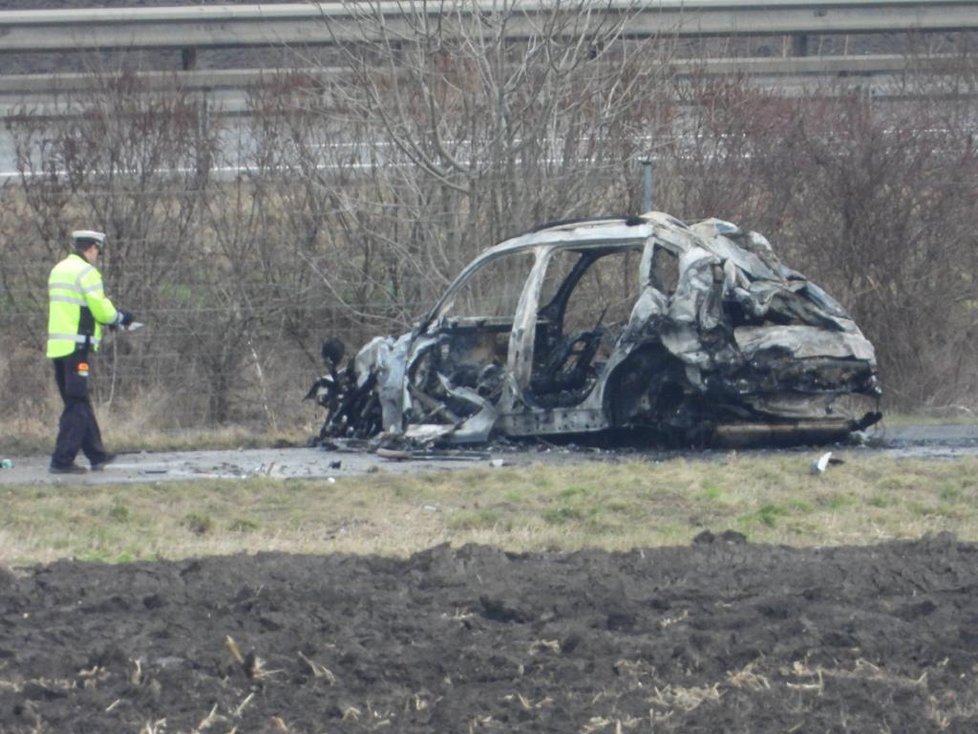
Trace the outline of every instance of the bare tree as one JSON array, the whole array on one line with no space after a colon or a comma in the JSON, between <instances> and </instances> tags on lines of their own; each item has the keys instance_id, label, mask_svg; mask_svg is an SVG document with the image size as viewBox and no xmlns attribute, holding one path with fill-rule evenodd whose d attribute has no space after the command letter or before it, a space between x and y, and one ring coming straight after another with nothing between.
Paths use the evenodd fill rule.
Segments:
<instances>
[{"instance_id":1,"label":"bare tree","mask_svg":"<svg viewBox=\"0 0 978 734\"><path fill-rule=\"evenodd\" d=\"M93 227L107 231L109 242L101 267L111 295L121 305L155 317L154 339L143 341L139 350L127 356L123 345L108 349L96 385L111 397L121 372L147 374L164 380L175 359L168 334L168 302L185 282L185 255L199 246L194 229L198 209L207 194L218 133L203 101L179 89L151 89L131 73L92 73L89 91L56 100L56 113L38 117L28 110L8 124L15 142L20 185L13 213L20 225L17 236L5 238L11 277L19 281L17 306L32 315L17 325L43 356L44 320L47 305L46 280L48 269L68 251L70 230ZM124 359L135 362L126 369L121 366Z\"/></svg>"},{"instance_id":2,"label":"bare tree","mask_svg":"<svg viewBox=\"0 0 978 734\"><path fill-rule=\"evenodd\" d=\"M352 3L363 36L376 42L345 46L343 55L352 75L333 92L337 105L347 112L365 161L381 165L348 217L364 248L386 260L373 279L406 304L443 285L462 264L487 245L548 220L606 212L623 213L634 205L635 160L656 133L654 111L665 89L666 67L647 45L625 42L620 35L627 16L615 22L600 21L589 12L593 3L572 3L529 18L518 2L499 2L490 14L465 0L442 3L435 14L424 4L398 3L397 11L409 30L395 33L385 24L383 4L375 2ZM508 28L518 25L525 31L522 41L508 41ZM365 219L382 206L384 219Z\"/></svg>"}]
</instances>

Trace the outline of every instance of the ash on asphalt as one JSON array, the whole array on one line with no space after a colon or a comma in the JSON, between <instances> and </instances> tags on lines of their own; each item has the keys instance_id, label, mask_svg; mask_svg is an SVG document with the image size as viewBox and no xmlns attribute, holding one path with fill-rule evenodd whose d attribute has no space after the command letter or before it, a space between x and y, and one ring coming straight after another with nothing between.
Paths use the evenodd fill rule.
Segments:
<instances>
[{"instance_id":1,"label":"ash on asphalt","mask_svg":"<svg viewBox=\"0 0 978 734\"><path fill-rule=\"evenodd\" d=\"M537 441L525 443L498 443L483 447L440 450L410 450L379 452L367 449L364 443L338 443L328 448L314 447L126 453L104 470L80 475L52 475L47 472L48 456L13 456L13 468L0 469L0 485L44 483L101 484L154 482L203 479L245 479L258 477L339 481L344 478L378 472L401 474L462 469L475 466L525 466L542 463L554 464L590 461L663 461L678 457L714 462L727 454L721 450L680 451L629 446L586 445L582 443ZM797 454L803 467L824 451L881 453L895 457L950 458L978 453L978 424L944 424L880 429L854 438L854 442L827 447L799 447L788 449L752 449L753 453L783 452Z\"/></svg>"}]
</instances>

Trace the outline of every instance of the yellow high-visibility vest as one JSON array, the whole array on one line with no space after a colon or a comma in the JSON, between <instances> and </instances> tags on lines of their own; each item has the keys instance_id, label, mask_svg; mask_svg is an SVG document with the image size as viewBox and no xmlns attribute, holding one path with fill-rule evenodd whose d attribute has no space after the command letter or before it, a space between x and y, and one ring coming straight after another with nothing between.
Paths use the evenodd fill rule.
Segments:
<instances>
[{"instance_id":1,"label":"yellow high-visibility vest","mask_svg":"<svg viewBox=\"0 0 978 734\"><path fill-rule=\"evenodd\" d=\"M121 315L111 301L104 294L101 273L82 256L73 253L57 264L51 271L48 282L49 306L47 357L52 358L66 356L87 343L91 349L97 350L101 339L102 325L116 323Z\"/></svg>"}]
</instances>

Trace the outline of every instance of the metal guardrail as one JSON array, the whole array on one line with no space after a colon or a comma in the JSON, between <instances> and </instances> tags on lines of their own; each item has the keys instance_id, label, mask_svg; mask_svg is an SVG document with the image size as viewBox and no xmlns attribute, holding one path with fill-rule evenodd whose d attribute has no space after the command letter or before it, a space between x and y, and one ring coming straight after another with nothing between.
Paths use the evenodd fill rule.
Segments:
<instances>
[{"instance_id":1,"label":"metal guardrail","mask_svg":"<svg viewBox=\"0 0 978 734\"><path fill-rule=\"evenodd\" d=\"M743 75L755 78L867 77L881 75L901 75L907 73L942 73L961 61L959 56L937 55L910 57L893 54L878 55L798 57L675 59L667 63L675 75ZM336 79L350 73L339 67L311 67L307 68L251 68L175 71L140 71L132 73L145 89L170 89L178 87L188 91L210 91L226 89L246 89L286 74L296 74L319 80ZM93 82L93 73L70 73L60 74L40 73L30 74L0 75L0 97L39 95L43 96L91 89Z\"/></svg>"},{"instance_id":2,"label":"metal guardrail","mask_svg":"<svg viewBox=\"0 0 978 734\"><path fill-rule=\"evenodd\" d=\"M670 71L677 77L742 75L756 85L777 87L784 94L810 89L813 82L822 83L822 93L849 93L855 87L877 99L904 98L907 79L920 73L935 78L955 75L962 60L959 56L939 55L908 57L897 55L863 55L809 57L761 58L680 59L669 62ZM247 91L291 74L319 82L341 79L349 74L349 70L333 67L307 68L257 68L179 71L152 71L130 72L137 80L136 88L148 91L181 90L185 92L205 94L224 115L248 114ZM0 120L26 112L34 116L65 115L65 101L98 85L97 75L89 73L42 74L0 75Z\"/></svg>"},{"instance_id":3,"label":"metal guardrail","mask_svg":"<svg viewBox=\"0 0 978 734\"><path fill-rule=\"evenodd\" d=\"M421 15L438 16L439 23L492 22L491 10L503 4L497 0L474 0L454 5L393 0L366 2L295 3L271 5L228 5L0 11L0 53L69 51L182 49L183 72L142 72L138 75L150 86L166 86L217 93L228 112L244 109L244 90L277 72L257 69L193 70L196 49L294 45L323 45L361 38L382 19L390 38L409 33ZM909 71L939 74L948 57L914 58L912 69L902 56L804 56L807 34L962 31L978 31L978 0L580 0L561 7L589 7L593 23L629 18L623 32L631 37L738 35L779 35L792 37L795 56L780 58L742 58L673 61L675 73L742 74L788 86L799 85L806 79L846 76L873 79L874 90L888 90L889 81ZM91 87L91 75L66 73L0 75L0 118L27 107L49 108L52 95ZM541 32L544 15L554 12L555 0L513 0L507 12L506 32L515 38ZM317 69L305 72L312 76L336 74L339 70ZM455 10L441 15L446 6Z\"/></svg>"},{"instance_id":4,"label":"metal guardrail","mask_svg":"<svg viewBox=\"0 0 978 734\"><path fill-rule=\"evenodd\" d=\"M492 0L460 4L445 13L445 3L424 4L389 0L378 2L333 2L267 5L228 5L12 11L0 11L0 52L24 52L123 49L181 49L292 45L325 45L371 38L371 19L383 18L384 30L390 38L410 37L419 16L437 17L444 29L460 28L469 23L491 23L501 4ZM646 0L581 0L593 21L628 19L623 31L628 37L674 36L795 35L802 39L809 34L838 34L978 30L978 0ZM504 32L514 39L540 34L542 19L560 7L577 14L582 6L576 3L559 6L552 0L521 0L510 5ZM795 51L804 53L804 43L798 43Z\"/></svg>"}]
</instances>

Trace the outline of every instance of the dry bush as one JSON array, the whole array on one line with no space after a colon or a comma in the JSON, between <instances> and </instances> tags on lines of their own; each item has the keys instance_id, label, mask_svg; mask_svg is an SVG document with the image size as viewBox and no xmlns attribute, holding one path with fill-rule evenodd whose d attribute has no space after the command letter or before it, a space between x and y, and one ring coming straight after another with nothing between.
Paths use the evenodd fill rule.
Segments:
<instances>
[{"instance_id":1,"label":"dry bush","mask_svg":"<svg viewBox=\"0 0 978 734\"><path fill-rule=\"evenodd\" d=\"M752 87L748 79L693 78L680 85L680 97L689 106L688 123L673 140L660 169L660 203L691 218L718 215L767 234L787 262L819 282L848 308L876 346L890 408L917 409L927 407L973 409L978 377L978 305L973 275L978 264L978 244L970 219L978 193L978 164L972 122L976 104L971 93L975 64L967 74L963 63L955 72L961 85L957 93L926 87L916 76L901 80L898 98L878 100L843 82L818 86L797 97Z\"/></svg>"},{"instance_id":2,"label":"dry bush","mask_svg":"<svg viewBox=\"0 0 978 734\"><path fill-rule=\"evenodd\" d=\"M808 270L845 303L876 345L891 407L950 406L960 402L977 387L975 337L978 332L974 277L978 239L969 221L978 193L978 163L972 130L949 112L956 101L939 105L910 102L882 106L863 96L839 96L799 100L792 122L793 131L782 147L790 167L799 172L784 186L792 191L781 214L785 240L792 243L791 261ZM788 180L774 171L769 185Z\"/></svg>"}]
</instances>

